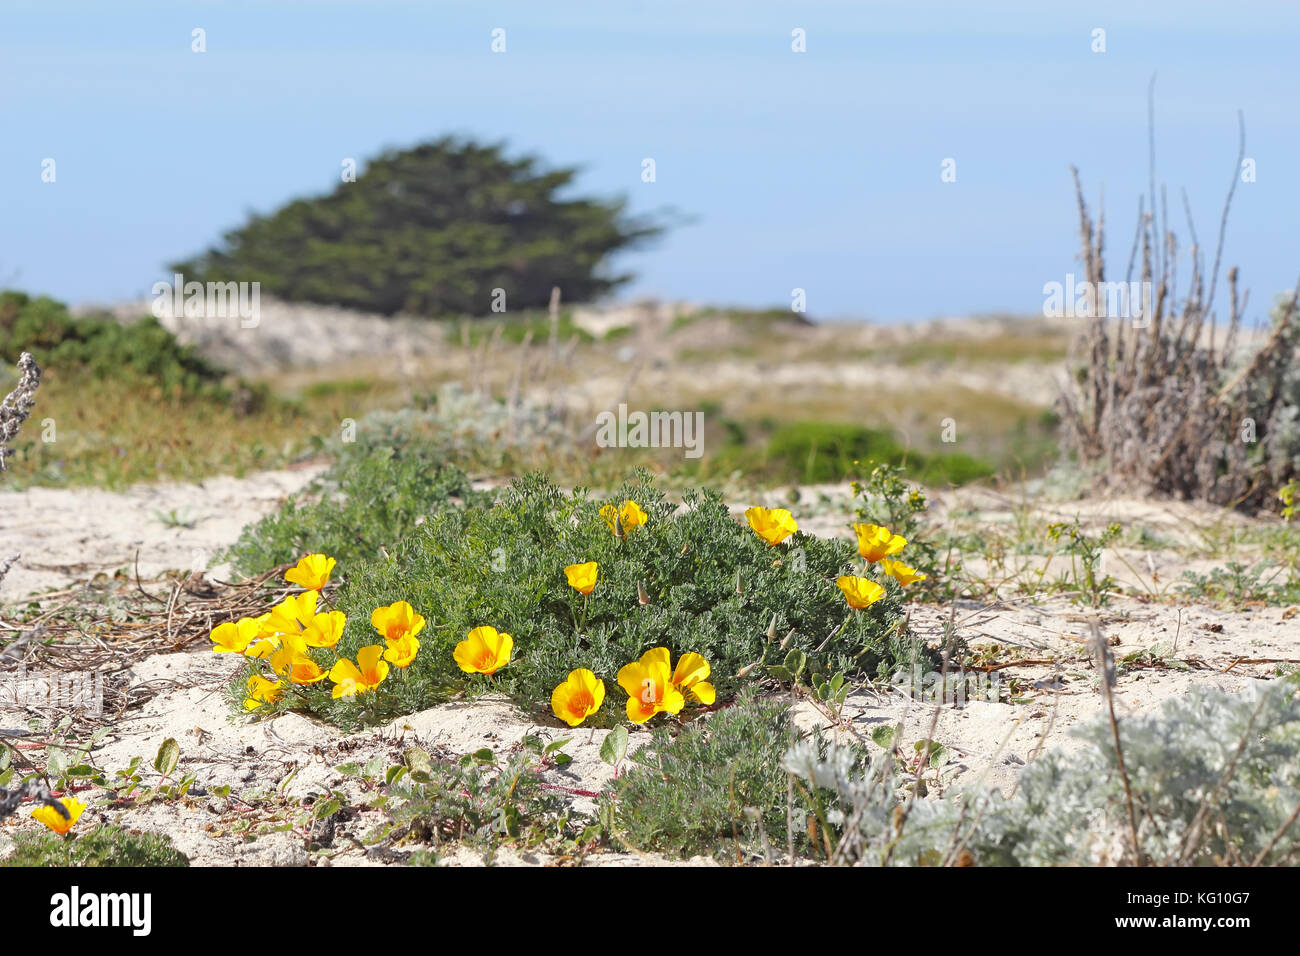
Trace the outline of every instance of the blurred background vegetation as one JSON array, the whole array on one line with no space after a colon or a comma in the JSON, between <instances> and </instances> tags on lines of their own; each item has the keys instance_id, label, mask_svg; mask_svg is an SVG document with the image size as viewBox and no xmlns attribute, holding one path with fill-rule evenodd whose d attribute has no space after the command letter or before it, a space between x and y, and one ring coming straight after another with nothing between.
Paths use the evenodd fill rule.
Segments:
<instances>
[{"instance_id":1,"label":"blurred background vegetation","mask_svg":"<svg viewBox=\"0 0 1300 956\"><path fill-rule=\"evenodd\" d=\"M570 301L588 302L609 294L632 277L608 271L610 256L661 234L662 224L628 217L623 201L563 197L579 171L575 168L543 169L535 157L506 158L501 147L446 138L401 151L387 151L370 162L352 182L341 182L330 195L291 202L269 216L253 215L245 226L227 234L221 245L171 267L189 280L260 282L264 290L285 301L306 301L389 315L399 312L417 316L480 315L492 310L494 290L502 289L510 309L546 306L553 287L559 286Z\"/></svg>"},{"instance_id":2,"label":"blurred background vegetation","mask_svg":"<svg viewBox=\"0 0 1300 956\"><path fill-rule=\"evenodd\" d=\"M1056 422L1045 377L1066 358L1066 331L1041 321L994 317L915 328L812 322L786 308L734 309L713 305L653 310L582 305L606 297L632 276L611 268L611 257L661 235L668 222L629 219L621 201L571 196L574 169L546 170L535 157L509 158L501 146L446 139L383 154L327 196L293 201L227 235L221 244L173 267L188 281L262 283L264 323L240 336L236 321L218 333L265 351L285 320L269 303L302 301L322 310L300 337L328 339L365 313L395 316L421 343L277 366L212 355L211 343L178 320L148 317L148 305L75 315L57 301L12 291L0 294L0 388L7 384L20 351L32 351L46 372L33 423L51 421L55 442L31 426L19 437L8 483L118 486L150 479L188 479L337 458L341 422L387 425L386 415L405 409L411 414L386 442L416 442L427 460L490 476L544 468L562 482L609 485L642 464L658 472L668 485L705 481L753 487L841 482L865 461L903 465L912 479L936 486L1039 473L1056 452ZM704 457L687 460L680 449L600 449L590 426L596 413L621 402L635 409L704 412ZM960 419L958 444L941 441L941 422ZM508 312L491 312L493 289L503 289ZM563 306L546 309L556 287L563 292Z\"/></svg>"}]
</instances>

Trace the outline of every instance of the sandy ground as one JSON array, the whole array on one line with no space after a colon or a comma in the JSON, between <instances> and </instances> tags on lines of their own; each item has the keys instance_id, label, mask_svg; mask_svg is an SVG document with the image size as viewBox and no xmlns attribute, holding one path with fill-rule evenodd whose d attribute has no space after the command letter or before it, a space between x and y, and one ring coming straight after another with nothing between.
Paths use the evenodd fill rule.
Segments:
<instances>
[{"instance_id":1,"label":"sandy ground","mask_svg":"<svg viewBox=\"0 0 1300 956\"><path fill-rule=\"evenodd\" d=\"M148 762L168 736L181 744L180 772L196 774L198 790L190 798L106 813L115 823L168 832L194 863L254 865L390 865L403 862L404 851L367 849L358 842L379 820L378 812L364 811L339 825L327 847L309 854L302 832L285 832L284 815L298 800L334 789L360 797L359 784L336 771L338 764L380 758L393 765L410 744L461 754L488 747L501 754L530 732L554 739L562 731L534 726L505 701L452 702L359 734L343 735L336 729L292 713L263 722L236 722L221 691L239 662L202 651L154 655L135 664L126 680L160 691L145 704L124 714L94 754L95 764L112 772L139 756ZM1019 772L1042 748L1075 748L1069 730L1102 710L1097 673L1084 645L1094 619L1119 658L1141 655L1120 671L1116 702L1121 717L1151 711L1196 683L1235 691L1274 672L1274 665L1241 663L1242 659L1300 657L1300 617L1293 608L1252 606L1238 612L1157 600L1138 575L1125 583L1128 593L1094 614L1061 597L914 607L911 624L919 635L938 645L950 616L969 645L988 648L991 663L1017 662L988 674L967 673L976 682L966 700L939 708L934 737L953 754L942 789L960 788L981 779L1008 791ZM191 565L195 549L216 549L313 475L307 470L209 481L197 486L156 486L115 493L37 489L3 495L4 547L20 546L28 556L4 586L7 601L33 588L50 589L131 564L138 548L142 573ZM839 723L804 699L794 705L797 722L868 740L874 727L902 722L905 745L926 738L936 709L901 693L858 690L849 697ZM1078 513L1094 524L1122 517L1173 538L1228 519L1193 506L1118 500L1045 507L1044 521ZM585 814L611 771L598 757L605 731L563 731L573 763L546 771L545 782ZM804 489L797 510L806 530L821 534L844 533L842 489ZM989 524L1009 520L1008 500L990 491L936 496L939 512L979 516ZM1172 580L1189 562L1171 550L1130 554L1132 567ZM664 861L630 851L591 856L586 863L622 865ZM254 808L211 793L224 784L239 793L282 794ZM504 852L495 862L528 865L563 862L538 854ZM197 516L190 528L167 527L155 515L172 509ZM30 714L0 710L0 727L22 727ZM462 849L447 856L448 863L481 863L476 853ZM35 825L23 817L0 826L0 843L6 830ZM975 699L996 678L996 700ZM644 730L631 731L632 749L648 737Z\"/></svg>"},{"instance_id":2,"label":"sandy ground","mask_svg":"<svg viewBox=\"0 0 1300 956\"><path fill-rule=\"evenodd\" d=\"M323 470L323 465L290 470L265 472L243 478L215 477L197 484L141 484L121 493L94 489L35 488L0 492L0 558L19 552L22 556L0 584L0 601L11 602L37 590L53 590L124 568L134 569L137 556L140 575L147 579L169 569L202 570L219 578L229 569L211 562L216 550L233 543L244 526L274 510L288 495L301 489Z\"/></svg>"}]
</instances>

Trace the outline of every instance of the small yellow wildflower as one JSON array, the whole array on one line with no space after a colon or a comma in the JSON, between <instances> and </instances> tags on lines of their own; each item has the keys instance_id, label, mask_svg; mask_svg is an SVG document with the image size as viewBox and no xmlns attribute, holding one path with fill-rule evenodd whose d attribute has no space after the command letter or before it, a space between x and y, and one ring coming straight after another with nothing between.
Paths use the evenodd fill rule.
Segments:
<instances>
[{"instance_id":1,"label":"small yellow wildflower","mask_svg":"<svg viewBox=\"0 0 1300 956\"><path fill-rule=\"evenodd\" d=\"M589 716L597 712L603 703L605 692L604 682L598 678L591 670L579 668L571 671L566 681L555 688L552 695L552 709L556 716L572 727L579 725Z\"/></svg>"},{"instance_id":2,"label":"small yellow wildflower","mask_svg":"<svg viewBox=\"0 0 1300 956\"><path fill-rule=\"evenodd\" d=\"M679 713L685 703L685 698L679 689L673 685L669 662L669 651L665 648L657 648L646 652L638 662L631 663L621 668L617 676L618 684L629 694L626 708L628 719L635 723L643 723L661 711L673 714Z\"/></svg>"},{"instance_id":3,"label":"small yellow wildflower","mask_svg":"<svg viewBox=\"0 0 1300 956\"><path fill-rule=\"evenodd\" d=\"M301 636L306 646L310 647L333 648L341 638L345 628L347 619L345 613L340 611L332 611L324 613L317 614L303 631Z\"/></svg>"},{"instance_id":4,"label":"small yellow wildflower","mask_svg":"<svg viewBox=\"0 0 1300 956\"><path fill-rule=\"evenodd\" d=\"M325 679L328 673L306 654L306 646L300 638L286 640L282 647L272 654L269 661L271 668L276 674L288 678L291 683L298 685L307 685L317 683Z\"/></svg>"},{"instance_id":5,"label":"small yellow wildflower","mask_svg":"<svg viewBox=\"0 0 1300 956\"><path fill-rule=\"evenodd\" d=\"M598 563L594 562L581 563L568 565L564 569L569 585L583 595L589 595L594 588L598 577Z\"/></svg>"},{"instance_id":6,"label":"small yellow wildflower","mask_svg":"<svg viewBox=\"0 0 1300 956\"><path fill-rule=\"evenodd\" d=\"M859 610L866 608L885 596L885 589L877 583L867 578L858 576L842 576L836 579L836 583L843 593L849 605L853 608Z\"/></svg>"},{"instance_id":7,"label":"small yellow wildflower","mask_svg":"<svg viewBox=\"0 0 1300 956\"><path fill-rule=\"evenodd\" d=\"M751 528L770 546L775 546L788 537L798 531L798 525L788 509L768 509L755 506L746 510L745 516Z\"/></svg>"},{"instance_id":8,"label":"small yellow wildflower","mask_svg":"<svg viewBox=\"0 0 1300 956\"><path fill-rule=\"evenodd\" d=\"M258 636L260 628L259 619L244 618L237 621L220 624L210 632L214 653L236 653L243 654Z\"/></svg>"},{"instance_id":9,"label":"small yellow wildflower","mask_svg":"<svg viewBox=\"0 0 1300 956\"><path fill-rule=\"evenodd\" d=\"M301 558L296 566L285 573L284 578L288 583L297 584L306 589L319 592L329 580L332 571L336 564L336 559L318 553L307 555Z\"/></svg>"},{"instance_id":10,"label":"small yellow wildflower","mask_svg":"<svg viewBox=\"0 0 1300 956\"><path fill-rule=\"evenodd\" d=\"M69 814L66 818L54 807L47 805L43 805L33 810L31 814L32 818L40 822L59 835L64 835L74 826L84 811L87 805L74 797L63 797L59 801Z\"/></svg>"},{"instance_id":11,"label":"small yellow wildflower","mask_svg":"<svg viewBox=\"0 0 1300 956\"><path fill-rule=\"evenodd\" d=\"M374 690L387 676L390 665L381 659L382 645L371 645L361 648L357 653L357 664L345 658L336 662L330 671L328 676L334 684L332 695L334 699L353 696Z\"/></svg>"},{"instance_id":12,"label":"small yellow wildflower","mask_svg":"<svg viewBox=\"0 0 1300 956\"><path fill-rule=\"evenodd\" d=\"M261 636L268 637L290 634L298 635L316 618L318 592L309 590L296 595L289 596L273 607L261 629Z\"/></svg>"},{"instance_id":13,"label":"small yellow wildflower","mask_svg":"<svg viewBox=\"0 0 1300 956\"><path fill-rule=\"evenodd\" d=\"M624 536L637 527L646 523L647 515L635 501L629 499L624 501L621 507L617 508L612 504L606 504L601 508L599 513L611 530L617 536Z\"/></svg>"},{"instance_id":14,"label":"small yellow wildflower","mask_svg":"<svg viewBox=\"0 0 1300 956\"><path fill-rule=\"evenodd\" d=\"M388 642L396 641L404 637L414 637L424 629L426 622L422 616L414 611L412 605L405 601L398 601L387 606L374 609L371 616L371 622L376 631Z\"/></svg>"},{"instance_id":15,"label":"small yellow wildflower","mask_svg":"<svg viewBox=\"0 0 1300 956\"><path fill-rule=\"evenodd\" d=\"M277 680L269 680L259 675L251 675L246 686L246 695L244 706L246 711L254 710L266 704L275 702L281 695L283 688L282 682Z\"/></svg>"},{"instance_id":16,"label":"small yellow wildflower","mask_svg":"<svg viewBox=\"0 0 1300 956\"><path fill-rule=\"evenodd\" d=\"M901 585L905 586L926 579L927 576L906 565L901 561L886 558L880 560L879 564L882 571L892 577Z\"/></svg>"},{"instance_id":17,"label":"small yellow wildflower","mask_svg":"<svg viewBox=\"0 0 1300 956\"><path fill-rule=\"evenodd\" d=\"M712 705L716 699L716 691L712 684L707 681L711 671L710 665L704 657L696 653L688 652L681 656L672 675L672 684L679 689L688 693L698 701L707 706Z\"/></svg>"},{"instance_id":18,"label":"small yellow wildflower","mask_svg":"<svg viewBox=\"0 0 1300 956\"><path fill-rule=\"evenodd\" d=\"M855 523L853 527L858 539L859 554L868 562L876 562L902 551L907 542L905 538L892 532L886 527L873 524Z\"/></svg>"},{"instance_id":19,"label":"small yellow wildflower","mask_svg":"<svg viewBox=\"0 0 1300 956\"><path fill-rule=\"evenodd\" d=\"M399 668L405 668L411 664L418 653L420 646L420 641L412 635L408 634L394 640L387 641L387 647L384 653L384 658Z\"/></svg>"},{"instance_id":20,"label":"small yellow wildflower","mask_svg":"<svg viewBox=\"0 0 1300 956\"><path fill-rule=\"evenodd\" d=\"M467 638L458 644L454 650L453 656L460 669L467 673L480 673L490 675L508 664L513 646L513 639L509 634L497 632L492 626L478 626L467 633Z\"/></svg>"}]
</instances>

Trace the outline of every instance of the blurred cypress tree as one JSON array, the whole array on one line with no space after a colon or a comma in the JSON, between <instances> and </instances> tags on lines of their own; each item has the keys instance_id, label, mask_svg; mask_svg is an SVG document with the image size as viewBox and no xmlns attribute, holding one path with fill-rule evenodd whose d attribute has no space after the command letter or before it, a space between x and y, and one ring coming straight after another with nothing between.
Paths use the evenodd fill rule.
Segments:
<instances>
[{"instance_id":1,"label":"blurred cypress tree","mask_svg":"<svg viewBox=\"0 0 1300 956\"><path fill-rule=\"evenodd\" d=\"M545 306L552 286L560 286L566 301L589 301L633 278L630 274L608 274L601 268L609 255L662 233L662 224L627 217L623 200L562 199L557 195L573 182L577 168L541 169L536 157L506 158L501 147L445 138L413 148L382 153L352 182L342 182L330 195L294 201L268 216L253 215L245 226L226 234L221 245L170 267L192 281L260 281L264 292L286 300L332 304L385 314L404 313L429 316L489 313L495 288L504 289L509 310Z\"/></svg>"}]
</instances>

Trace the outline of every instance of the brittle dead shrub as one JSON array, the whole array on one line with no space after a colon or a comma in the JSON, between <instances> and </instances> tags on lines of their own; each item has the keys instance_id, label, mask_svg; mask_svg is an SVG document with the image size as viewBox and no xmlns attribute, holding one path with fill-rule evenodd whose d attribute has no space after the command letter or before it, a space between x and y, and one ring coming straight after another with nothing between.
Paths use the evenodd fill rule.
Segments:
<instances>
[{"instance_id":1,"label":"brittle dead shrub","mask_svg":"<svg viewBox=\"0 0 1300 956\"><path fill-rule=\"evenodd\" d=\"M1150 197L1139 201L1138 222L1123 285L1130 290L1139 251L1141 283L1151 292L1138 321L1108 317L1101 303L1108 295L1102 216L1094 223L1087 209L1077 171L1073 169L1080 221L1084 271L1095 301L1071 360L1078 373L1062 392L1063 445L1093 476L1094 484L1105 489L1165 495L1239 507L1259 507L1300 468L1300 391L1289 368L1300 338L1299 287L1274 310L1272 331L1255 350L1242 350L1238 337L1248 296L1239 295L1237 268L1228 269L1227 328L1218 326L1214 309L1226 223L1244 152L1244 122L1232 183L1224 205L1215 254L1208 276L1185 193L1183 199L1190 239L1191 271L1181 303L1177 299L1176 268L1181 245L1175 232L1168 229L1168 206L1163 187L1156 205L1153 151Z\"/></svg>"}]
</instances>

